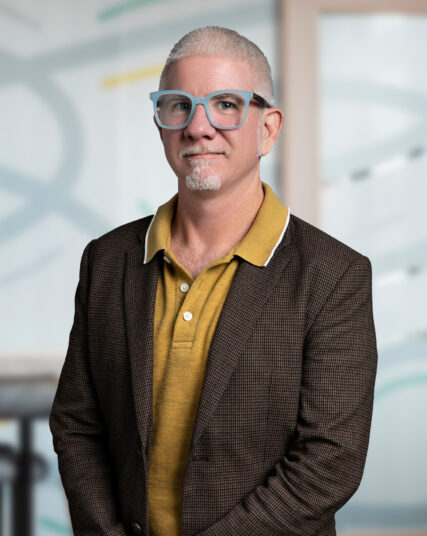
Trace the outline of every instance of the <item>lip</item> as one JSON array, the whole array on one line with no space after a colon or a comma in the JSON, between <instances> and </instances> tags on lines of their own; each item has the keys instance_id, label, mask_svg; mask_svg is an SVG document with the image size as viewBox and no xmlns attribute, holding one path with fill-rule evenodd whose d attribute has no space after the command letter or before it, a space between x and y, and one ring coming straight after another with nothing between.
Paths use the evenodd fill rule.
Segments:
<instances>
[{"instance_id":1,"label":"lip","mask_svg":"<svg viewBox=\"0 0 427 536\"><path fill-rule=\"evenodd\" d=\"M198 154L186 155L185 158L195 159L206 158L213 158L219 156L224 156L224 153L217 152L219 153L215 153L209 152L211 153L204 153Z\"/></svg>"}]
</instances>

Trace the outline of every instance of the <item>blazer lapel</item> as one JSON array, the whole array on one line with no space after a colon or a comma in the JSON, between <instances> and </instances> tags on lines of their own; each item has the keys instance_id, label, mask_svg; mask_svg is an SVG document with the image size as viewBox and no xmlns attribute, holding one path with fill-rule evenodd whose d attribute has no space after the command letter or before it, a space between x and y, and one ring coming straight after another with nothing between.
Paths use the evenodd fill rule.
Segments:
<instances>
[{"instance_id":1,"label":"blazer lapel","mask_svg":"<svg viewBox=\"0 0 427 536\"><path fill-rule=\"evenodd\" d=\"M159 263L157 255L147 264L143 264L144 254L144 244L140 244L127 253L125 284L125 314L128 339L133 395L139 433L143 452L147 457L149 453L152 423L152 387L153 353L153 336L154 314L157 284L159 272Z\"/></svg>"},{"instance_id":2,"label":"blazer lapel","mask_svg":"<svg viewBox=\"0 0 427 536\"><path fill-rule=\"evenodd\" d=\"M263 267L256 266L242 260L236 272L233 283L221 313L210 349L205 378L200 399L190 450L190 457L194 447L204 430L218 403L237 364L241 352L250 334L254 324L282 272L289 260L288 247L290 240L290 234L288 229L283 240L267 266Z\"/></svg>"}]
</instances>

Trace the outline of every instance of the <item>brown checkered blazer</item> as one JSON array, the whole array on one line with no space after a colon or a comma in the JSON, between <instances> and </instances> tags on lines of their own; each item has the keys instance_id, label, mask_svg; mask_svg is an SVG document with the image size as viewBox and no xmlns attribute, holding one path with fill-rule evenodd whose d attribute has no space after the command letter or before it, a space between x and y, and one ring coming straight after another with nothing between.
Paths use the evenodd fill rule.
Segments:
<instances>
[{"instance_id":1,"label":"brown checkered blazer","mask_svg":"<svg viewBox=\"0 0 427 536\"><path fill-rule=\"evenodd\" d=\"M358 488L364 467L370 428L377 355L371 296L371 265L369 259L292 214L283 239L266 268L241 260L213 339L183 483L182 536L331 536L335 535L334 514ZM153 321L157 278L163 262L161 253L143 265L145 235L150 217L127 223L92 241L84 249L75 299L75 315L67 352L49 421L63 485L68 501L75 536L103 536L148 535L147 510L147 472L151 438Z\"/></svg>"}]
</instances>

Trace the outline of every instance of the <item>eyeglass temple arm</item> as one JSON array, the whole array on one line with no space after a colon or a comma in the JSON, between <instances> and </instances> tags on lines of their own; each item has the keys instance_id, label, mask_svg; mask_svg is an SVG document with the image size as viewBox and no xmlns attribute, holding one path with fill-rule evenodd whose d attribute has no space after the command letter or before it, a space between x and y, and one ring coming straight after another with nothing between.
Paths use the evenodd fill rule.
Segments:
<instances>
[{"instance_id":1,"label":"eyeglass temple arm","mask_svg":"<svg viewBox=\"0 0 427 536\"><path fill-rule=\"evenodd\" d=\"M253 98L257 103L266 108L270 108L272 107L263 97L259 95L254 93L253 96Z\"/></svg>"}]
</instances>

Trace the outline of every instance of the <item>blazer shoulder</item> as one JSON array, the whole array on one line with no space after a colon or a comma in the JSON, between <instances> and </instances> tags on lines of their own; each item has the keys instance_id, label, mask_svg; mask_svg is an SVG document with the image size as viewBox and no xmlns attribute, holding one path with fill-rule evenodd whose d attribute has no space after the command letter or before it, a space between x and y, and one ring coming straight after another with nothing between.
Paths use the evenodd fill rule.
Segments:
<instances>
[{"instance_id":1,"label":"blazer shoulder","mask_svg":"<svg viewBox=\"0 0 427 536\"><path fill-rule=\"evenodd\" d=\"M331 274L334 273L342 273L353 263L359 262L370 265L370 261L368 257L357 251L341 241L322 230L295 215L291 215L289 224L290 238L294 253L298 258L301 264L317 270L326 271Z\"/></svg>"}]
</instances>

